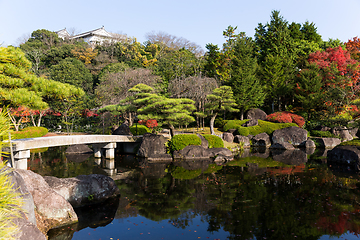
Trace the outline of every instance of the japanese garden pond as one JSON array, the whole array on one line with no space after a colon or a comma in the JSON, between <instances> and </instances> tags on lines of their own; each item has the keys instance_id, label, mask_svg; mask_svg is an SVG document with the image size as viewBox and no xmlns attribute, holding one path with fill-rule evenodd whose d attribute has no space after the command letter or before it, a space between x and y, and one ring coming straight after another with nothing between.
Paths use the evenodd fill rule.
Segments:
<instances>
[{"instance_id":1,"label":"japanese garden pond","mask_svg":"<svg viewBox=\"0 0 360 240\"><path fill-rule=\"evenodd\" d=\"M327 162L322 153L309 154L305 160L295 162L291 159L276 161L264 153L253 153L236 159L223 165L216 165L209 161L191 161L154 163L128 155L117 155L114 162L105 159L99 160L90 155L65 155L65 147L50 148L44 152L33 152L28 163L29 169L42 175L61 177L75 177L79 175L96 173L112 176L121 192L120 198L113 199L103 204L76 209L79 219L78 223L53 229L47 232L51 240L132 239L277 239L360 239L360 175L347 166L336 166ZM288 154L289 158L294 158L294 154Z\"/></svg>"}]
</instances>

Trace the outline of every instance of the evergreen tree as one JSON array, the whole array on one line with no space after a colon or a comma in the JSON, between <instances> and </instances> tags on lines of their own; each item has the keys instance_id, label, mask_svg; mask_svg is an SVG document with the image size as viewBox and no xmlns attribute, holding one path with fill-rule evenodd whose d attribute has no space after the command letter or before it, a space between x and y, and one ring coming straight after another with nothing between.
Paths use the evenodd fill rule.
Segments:
<instances>
[{"instance_id":1,"label":"evergreen tree","mask_svg":"<svg viewBox=\"0 0 360 240\"><path fill-rule=\"evenodd\" d=\"M213 136L215 133L214 128L214 124L216 116L220 113L226 111L232 112L236 112L240 111L234 107L236 107L236 103L233 94L233 92L230 86L222 86L213 90L212 94L207 95L207 97L208 103L205 104L205 108L211 117L210 122L210 131Z\"/></svg>"},{"instance_id":2,"label":"evergreen tree","mask_svg":"<svg viewBox=\"0 0 360 240\"><path fill-rule=\"evenodd\" d=\"M265 96L263 88L257 76L258 65L256 57L254 55L254 41L250 38L245 36L245 33L239 34L233 47L233 57L231 60L231 76L229 84L232 88L237 105L241 112L241 121L243 118L244 111L245 111L251 108L261 106L263 103Z\"/></svg>"},{"instance_id":3,"label":"evergreen tree","mask_svg":"<svg viewBox=\"0 0 360 240\"><path fill-rule=\"evenodd\" d=\"M303 109L308 115L308 120L311 120L313 117L321 115L328 107L325 103L329 100L328 95L324 86L321 73L319 68L314 64L310 64L312 65L308 65L306 69L301 70L297 78L297 82L295 90L295 96L296 100L300 103L300 105Z\"/></svg>"}]
</instances>

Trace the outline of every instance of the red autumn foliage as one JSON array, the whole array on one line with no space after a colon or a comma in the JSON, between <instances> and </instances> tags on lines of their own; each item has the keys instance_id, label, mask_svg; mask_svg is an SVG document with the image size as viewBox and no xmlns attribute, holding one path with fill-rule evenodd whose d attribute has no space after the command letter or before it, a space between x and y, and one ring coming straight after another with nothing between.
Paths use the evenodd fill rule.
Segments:
<instances>
[{"instance_id":1,"label":"red autumn foliage","mask_svg":"<svg viewBox=\"0 0 360 240\"><path fill-rule=\"evenodd\" d=\"M149 119L147 120L139 120L138 123L152 129L153 128L157 127L158 125L157 120L153 119Z\"/></svg>"},{"instance_id":2,"label":"red autumn foliage","mask_svg":"<svg viewBox=\"0 0 360 240\"><path fill-rule=\"evenodd\" d=\"M355 37L351 40L347 40L349 41L345 43L347 51L350 53L352 59L359 60L360 60L360 38L356 37Z\"/></svg>"},{"instance_id":3,"label":"red autumn foliage","mask_svg":"<svg viewBox=\"0 0 360 240\"><path fill-rule=\"evenodd\" d=\"M324 80L325 84L329 80L335 79L334 74L337 74L345 77L343 80L336 83L336 87L340 87L343 88L347 86L356 86L360 79L360 68L357 60L352 59L350 54L348 51L344 50L340 47L326 49L326 51L318 51L309 55L308 62L310 63L314 63L321 69L326 73ZM338 72L334 73L331 71L331 67L336 68Z\"/></svg>"},{"instance_id":4,"label":"red autumn foliage","mask_svg":"<svg viewBox=\"0 0 360 240\"><path fill-rule=\"evenodd\" d=\"M95 112L97 111L88 110L90 109L85 109L82 114L83 117L95 117L99 115Z\"/></svg>"},{"instance_id":5,"label":"red autumn foliage","mask_svg":"<svg viewBox=\"0 0 360 240\"><path fill-rule=\"evenodd\" d=\"M269 122L286 123L296 123L299 127L303 127L305 123L305 119L302 117L296 114L289 112L283 111L285 112L276 112L271 114L267 116L266 120L271 121Z\"/></svg>"}]
</instances>

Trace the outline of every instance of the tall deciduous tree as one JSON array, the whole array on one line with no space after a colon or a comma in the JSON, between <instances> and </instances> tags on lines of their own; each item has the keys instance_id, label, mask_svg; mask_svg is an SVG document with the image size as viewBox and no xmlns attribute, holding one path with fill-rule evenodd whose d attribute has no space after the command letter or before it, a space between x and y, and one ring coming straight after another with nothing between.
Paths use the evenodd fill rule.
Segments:
<instances>
[{"instance_id":1,"label":"tall deciduous tree","mask_svg":"<svg viewBox=\"0 0 360 240\"><path fill-rule=\"evenodd\" d=\"M205 108L211 118L210 121L210 130L211 134L215 134L214 128L214 124L216 116L220 113L225 112L223 111L236 112L240 111L234 107L236 107L236 103L233 94L233 92L230 86L222 86L213 90L212 94L207 95L208 103L206 103Z\"/></svg>"},{"instance_id":2,"label":"tall deciduous tree","mask_svg":"<svg viewBox=\"0 0 360 240\"><path fill-rule=\"evenodd\" d=\"M255 48L254 42L250 37L246 37L245 33L240 33L234 41L232 48L233 48L233 56L231 60L231 64L230 68L231 72L231 76L229 82L229 84L232 88L237 105L241 112L241 121L243 118L244 111L254 107L257 107L263 104L265 97L265 93L263 87L260 82L257 75L258 67L257 60L255 56L254 48Z\"/></svg>"}]
</instances>

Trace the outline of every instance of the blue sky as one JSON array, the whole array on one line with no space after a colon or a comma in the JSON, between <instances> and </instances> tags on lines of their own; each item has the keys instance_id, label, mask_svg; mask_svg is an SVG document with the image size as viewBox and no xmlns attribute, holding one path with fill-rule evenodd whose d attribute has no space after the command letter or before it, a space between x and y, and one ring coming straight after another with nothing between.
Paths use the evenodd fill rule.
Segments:
<instances>
[{"instance_id":1,"label":"blue sky","mask_svg":"<svg viewBox=\"0 0 360 240\"><path fill-rule=\"evenodd\" d=\"M78 33L95 29L104 26L106 30L110 32L126 34L131 37L136 37L138 41L144 42L146 33L160 31L190 40L204 48L207 43L222 45L224 41L222 33L229 25L238 26L238 30L244 32L249 36L253 37L258 23L266 23L270 20L271 10L279 10L282 16L289 22L305 23L305 21L314 22L324 41L330 38L346 41L360 35L360 0L303 0L299 1L287 0L258 0L254 1L232 0L183 0L179 1L171 0L142 0L132 1L115 0L111 1L107 0L63 0L59 1L49 0L0 0L0 45L17 45L20 39L38 29L44 29L55 31L65 28L74 30Z\"/></svg>"}]
</instances>

